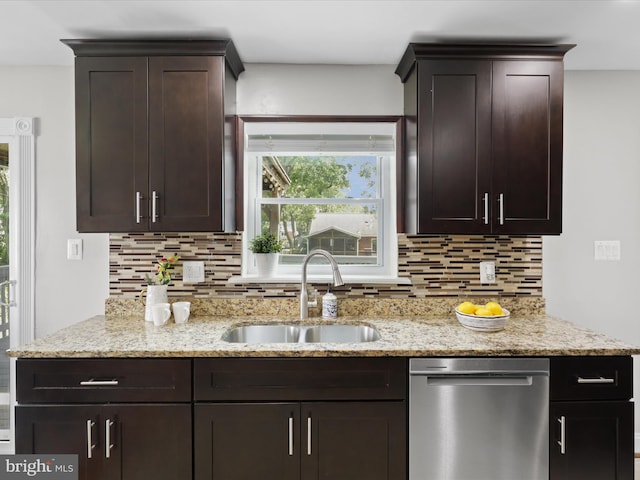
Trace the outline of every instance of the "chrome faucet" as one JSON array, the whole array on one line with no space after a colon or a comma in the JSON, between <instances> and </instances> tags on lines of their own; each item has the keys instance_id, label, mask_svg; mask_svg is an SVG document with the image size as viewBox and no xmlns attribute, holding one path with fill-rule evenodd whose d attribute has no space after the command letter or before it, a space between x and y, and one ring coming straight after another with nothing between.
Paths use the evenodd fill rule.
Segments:
<instances>
[{"instance_id":1,"label":"chrome faucet","mask_svg":"<svg viewBox=\"0 0 640 480\"><path fill-rule=\"evenodd\" d=\"M308 308L317 306L317 298L312 302L308 302L307 283L307 266L311 257L318 255L324 256L329 262L331 266L333 275L333 282L334 286L340 286L344 285L337 263L332 255L326 251L319 248L308 253L304 259L302 266L302 274L300 296L300 319L308 319Z\"/></svg>"}]
</instances>

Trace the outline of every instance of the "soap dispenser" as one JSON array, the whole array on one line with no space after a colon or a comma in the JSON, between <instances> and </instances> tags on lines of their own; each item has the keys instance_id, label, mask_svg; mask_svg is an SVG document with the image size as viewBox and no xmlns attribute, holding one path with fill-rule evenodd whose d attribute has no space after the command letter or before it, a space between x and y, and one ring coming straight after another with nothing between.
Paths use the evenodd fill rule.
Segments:
<instances>
[{"instance_id":1,"label":"soap dispenser","mask_svg":"<svg viewBox=\"0 0 640 480\"><path fill-rule=\"evenodd\" d=\"M322 298L322 318L337 318L337 298L331 291L330 285L326 293Z\"/></svg>"}]
</instances>

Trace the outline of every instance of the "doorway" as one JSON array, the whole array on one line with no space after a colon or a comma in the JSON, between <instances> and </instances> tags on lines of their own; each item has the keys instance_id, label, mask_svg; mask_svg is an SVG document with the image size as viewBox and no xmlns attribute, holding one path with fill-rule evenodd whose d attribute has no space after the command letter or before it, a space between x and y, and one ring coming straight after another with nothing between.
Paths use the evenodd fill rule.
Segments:
<instances>
[{"instance_id":1,"label":"doorway","mask_svg":"<svg viewBox=\"0 0 640 480\"><path fill-rule=\"evenodd\" d=\"M34 175L35 159L34 120L30 118L0 118L0 454L14 453L15 360L6 355L6 350L33 340L34 308L34 289L35 222Z\"/></svg>"}]
</instances>

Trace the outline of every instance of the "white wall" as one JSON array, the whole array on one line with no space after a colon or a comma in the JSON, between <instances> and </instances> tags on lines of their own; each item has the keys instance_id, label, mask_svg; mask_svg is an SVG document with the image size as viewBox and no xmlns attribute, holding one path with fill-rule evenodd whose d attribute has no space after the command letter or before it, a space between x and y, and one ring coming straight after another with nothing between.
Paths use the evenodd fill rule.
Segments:
<instances>
[{"instance_id":1,"label":"white wall","mask_svg":"<svg viewBox=\"0 0 640 480\"><path fill-rule=\"evenodd\" d=\"M543 241L543 293L546 299L547 312L623 340L640 347L640 324L635 306L640 295L640 72L588 71L568 71L565 78L563 234L557 237L545 237ZM594 261L594 240L621 240L621 261ZM640 385L640 362L635 358L635 382L637 399ZM640 432L640 403L636 408L636 431Z\"/></svg>"},{"instance_id":2,"label":"white wall","mask_svg":"<svg viewBox=\"0 0 640 480\"><path fill-rule=\"evenodd\" d=\"M273 115L403 115L403 89L399 77L394 74L395 67L388 65L350 66L322 65L284 65L252 64L246 66L246 71L240 76L237 86L237 114Z\"/></svg>"},{"instance_id":3,"label":"white wall","mask_svg":"<svg viewBox=\"0 0 640 480\"><path fill-rule=\"evenodd\" d=\"M108 294L108 236L104 234L78 235L75 228L75 169L73 67L0 67L0 117L31 116L36 118L36 226L35 293L36 337L44 335L97 314L104 314L104 301ZM84 242L84 261L66 261L66 242L67 238L82 238Z\"/></svg>"}]
</instances>

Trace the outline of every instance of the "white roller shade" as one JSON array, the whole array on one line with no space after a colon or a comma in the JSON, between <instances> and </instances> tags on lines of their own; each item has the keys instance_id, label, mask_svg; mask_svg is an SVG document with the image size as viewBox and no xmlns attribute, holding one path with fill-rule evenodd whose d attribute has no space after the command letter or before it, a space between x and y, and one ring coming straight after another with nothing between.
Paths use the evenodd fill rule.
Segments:
<instances>
[{"instance_id":1,"label":"white roller shade","mask_svg":"<svg viewBox=\"0 0 640 480\"><path fill-rule=\"evenodd\" d=\"M395 152L395 146L393 136L387 135L373 135L351 134L347 135L335 134L257 134L248 136L245 148L247 152L261 152L268 153L272 152L283 153L316 152L320 153L329 152L360 153L366 152L371 153L390 153Z\"/></svg>"}]
</instances>

